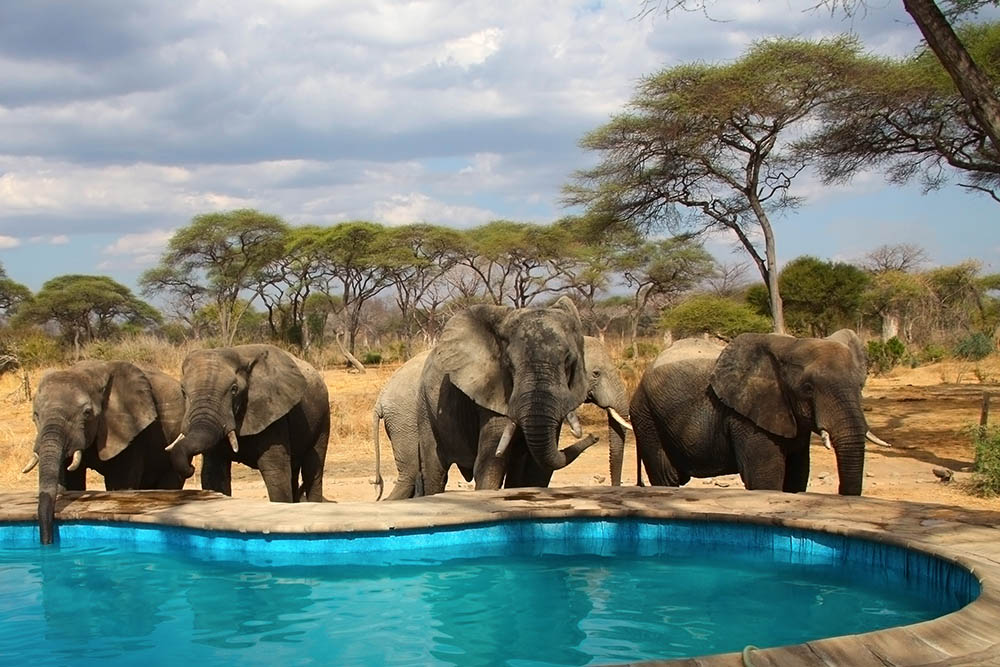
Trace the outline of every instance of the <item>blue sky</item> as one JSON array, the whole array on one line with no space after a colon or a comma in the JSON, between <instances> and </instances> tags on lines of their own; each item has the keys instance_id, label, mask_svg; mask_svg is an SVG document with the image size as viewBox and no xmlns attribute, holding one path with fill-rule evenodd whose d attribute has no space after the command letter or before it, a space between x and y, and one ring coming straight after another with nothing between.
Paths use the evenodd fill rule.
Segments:
<instances>
[{"instance_id":1,"label":"blue sky","mask_svg":"<svg viewBox=\"0 0 1000 667\"><path fill-rule=\"evenodd\" d=\"M77 2L0 3L0 259L10 276L36 290L46 279L68 272L108 274L132 286L140 272L155 262L171 232L202 212L249 206L280 215L293 224L365 219L396 225L420 220L466 228L498 217L547 223L569 212L559 204L560 189L574 170L594 161L576 145L581 136L621 109L641 75L685 62L737 58L752 40L775 35L815 38L852 31L874 52L898 56L913 52L920 36L897 1L870 2L865 15L852 18L807 9L815 0L716 0L707 14L678 12L636 19L642 0L476 2L348 0L225 3L92 0ZM892 187L868 172L844 186L826 187L807 174L792 188L807 204L776 222L779 258L787 260L804 253L848 261L883 243L911 242L925 246L935 264L978 258L988 270L1000 271L1000 205L952 186L923 196L917 186ZM715 238L709 247L722 261L739 261L728 240Z\"/></svg>"}]
</instances>

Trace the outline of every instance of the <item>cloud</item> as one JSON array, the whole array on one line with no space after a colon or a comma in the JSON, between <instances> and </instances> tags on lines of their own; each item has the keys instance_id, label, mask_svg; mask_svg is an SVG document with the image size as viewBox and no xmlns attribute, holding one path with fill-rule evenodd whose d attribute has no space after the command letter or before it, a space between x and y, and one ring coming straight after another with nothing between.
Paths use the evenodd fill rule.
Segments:
<instances>
[{"instance_id":1,"label":"cloud","mask_svg":"<svg viewBox=\"0 0 1000 667\"><path fill-rule=\"evenodd\" d=\"M490 211L472 206L454 205L435 200L421 193L410 193L403 195L394 195L387 200L376 203L374 207L375 220L390 225L400 225L417 222L427 222L459 227L471 227L499 216Z\"/></svg>"},{"instance_id":2,"label":"cloud","mask_svg":"<svg viewBox=\"0 0 1000 667\"><path fill-rule=\"evenodd\" d=\"M126 234L118 238L111 244L103 248L101 254L115 258L124 258L125 262L121 262L116 259L106 259L98 264L98 269L107 270L123 266L130 268L142 268L155 264L166 246L174 231L169 229L154 229L146 232Z\"/></svg>"},{"instance_id":3,"label":"cloud","mask_svg":"<svg viewBox=\"0 0 1000 667\"><path fill-rule=\"evenodd\" d=\"M4 235L0 235L0 249L6 249L15 248L21 245L21 243L19 239L9 236Z\"/></svg>"}]
</instances>

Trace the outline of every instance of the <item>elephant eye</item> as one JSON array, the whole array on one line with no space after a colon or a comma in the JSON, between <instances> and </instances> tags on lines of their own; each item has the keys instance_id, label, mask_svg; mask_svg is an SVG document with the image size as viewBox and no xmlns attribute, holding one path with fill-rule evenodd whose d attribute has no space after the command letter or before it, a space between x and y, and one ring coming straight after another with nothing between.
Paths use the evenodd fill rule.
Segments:
<instances>
[{"instance_id":1,"label":"elephant eye","mask_svg":"<svg viewBox=\"0 0 1000 667\"><path fill-rule=\"evenodd\" d=\"M84 416L91 416L93 413L93 409L89 405L85 406L84 405L82 412Z\"/></svg>"},{"instance_id":2,"label":"elephant eye","mask_svg":"<svg viewBox=\"0 0 1000 667\"><path fill-rule=\"evenodd\" d=\"M808 397L812 396L814 389L812 383L808 382L804 382L802 386L802 391L803 395Z\"/></svg>"},{"instance_id":3,"label":"elephant eye","mask_svg":"<svg viewBox=\"0 0 1000 667\"><path fill-rule=\"evenodd\" d=\"M235 396L238 392L238 387L236 383L234 383L231 388L231 393Z\"/></svg>"}]
</instances>

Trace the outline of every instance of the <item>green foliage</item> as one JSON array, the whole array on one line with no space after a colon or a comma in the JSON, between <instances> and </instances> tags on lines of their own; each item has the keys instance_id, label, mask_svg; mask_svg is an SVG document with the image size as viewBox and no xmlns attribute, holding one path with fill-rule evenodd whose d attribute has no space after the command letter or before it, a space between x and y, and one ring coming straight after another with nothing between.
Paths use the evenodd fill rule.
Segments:
<instances>
[{"instance_id":1,"label":"green foliage","mask_svg":"<svg viewBox=\"0 0 1000 667\"><path fill-rule=\"evenodd\" d=\"M930 343L922 349L918 358L923 363L935 363L941 361L947 357L949 351L944 346L936 343Z\"/></svg>"},{"instance_id":2,"label":"green foliage","mask_svg":"<svg viewBox=\"0 0 1000 667\"><path fill-rule=\"evenodd\" d=\"M973 441L975 452L974 471L970 485L973 493L982 497L994 497L1000 494L1000 429L993 427L982 429L977 426L973 428Z\"/></svg>"},{"instance_id":3,"label":"green foliage","mask_svg":"<svg viewBox=\"0 0 1000 667\"><path fill-rule=\"evenodd\" d=\"M973 361L978 361L990 355L995 349L995 345L990 337L980 332L976 332L969 335L960 340L955 346L953 351L955 356L961 359Z\"/></svg>"},{"instance_id":4,"label":"green foliage","mask_svg":"<svg viewBox=\"0 0 1000 667\"><path fill-rule=\"evenodd\" d=\"M65 361L65 352L59 341L47 335L40 329L36 327L5 330L0 342L0 352L15 356L22 367L28 369L36 369L60 364Z\"/></svg>"},{"instance_id":5,"label":"green foliage","mask_svg":"<svg viewBox=\"0 0 1000 667\"><path fill-rule=\"evenodd\" d=\"M661 326L671 331L676 338L690 337L705 333L729 340L742 333L751 332L765 333L771 330L771 323L769 319L755 312L750 305L739 303L727 298L711 295L699 295L686 300L665 313L661 319Z\"/></svg>"},{"instance_id":6,"label":"green foliage","mask_svg":"<svg viewBox=\"0 0 1000 667\"><path fill-rule=\"evenodd\" d=\"M790 261L781 271L779 277L779 287L782 297L786 322L790 332L803 336L823 337L838 329L851 326L856 320L869 279L861 269L846 263L823 261L811 256L803 256Z\"/></svg>"},{"instance_id":7,"label":"green foliage","mask_svg":"<svg viewBox=\"0 0 1000 667\"><path fill-rule=\"evenodd\" d=\"M868 342L867 347L869 371L879 374L883 374L895 367L902 361L906 353L906 346L896 337L892 337L888 341L872 340Z\"/></svg>"},{"instance_id":8,"label":"green foliage","mask_svg":"<svg viewBox=\"0 0 1000 667\"><path fill-rule=\"evenodd\" d=\"M659 346L651 342L645 341L637 341L635 346L638 351L638 358L643 359L654 358L659 352ZM635 357L633 346L630 345L623 350L622 354L623 358L631 360Z\"/></svg>"},{"instance_id":9,"label":"green foliage","mask_svg":"<svg viewBox=\"0 0 1000 667\"><path fill-rule=\"evenodd\" d=\"M365 365L373 365L382 363L382 356L380 352L374 351L367 351L364 355L361 361Z\"/></svg>"},{"instance_id":10,"label":"green foliage","mask_svg":"<svg viewBox=\"0 0 1000 667\"><path fill-rule=\"evenodd\" d=\"M106 276L64 275L47 281L32 301L22 305L15 319L15 324L44 324L50 321L56 321L66 336L82 335L85 340L108 337L116 333L119 325L126 323L141 327L153 326L162 322L162 317L153 307L134 296L127 287Z\"/></svg>"}]
</instances>

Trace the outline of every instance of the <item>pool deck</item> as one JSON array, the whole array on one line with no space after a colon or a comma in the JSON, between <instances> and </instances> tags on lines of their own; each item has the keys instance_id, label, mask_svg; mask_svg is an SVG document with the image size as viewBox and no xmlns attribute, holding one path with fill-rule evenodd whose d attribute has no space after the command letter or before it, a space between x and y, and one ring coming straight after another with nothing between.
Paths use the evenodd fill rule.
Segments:
<instances>
[{"instance_id":1,"label":"pool deck","mask_svg":"<svg viewBox=\"0 0 1000 667\"><path fill-rule=\"evenodd\" d=\"M737 489L679 489L620 487L562 487L546 489L517 489L488 492L463 491L412 500L375 503L274 504L262 501L229 498L216 493L199 491L78 492L65 494L57 501L57 519L129 521L213 530L265 533L347 532L413 529L517 519L613 518L694 519L731 521L810 529L914 548L955 561L972 571L982 582L982 595L967 607L943 617L918 624L869 633L818 640L798 645L751 651L747 663L739 652L684 660L642 663L648 665L788 667L798 665L857 666L933 665L943 666L1000 665L1000 511L965 510L956 507L806 493L788 494ZM36 494L24 492L0 492L0 521L35 521Z\"/></svg>"}]
</instances>

